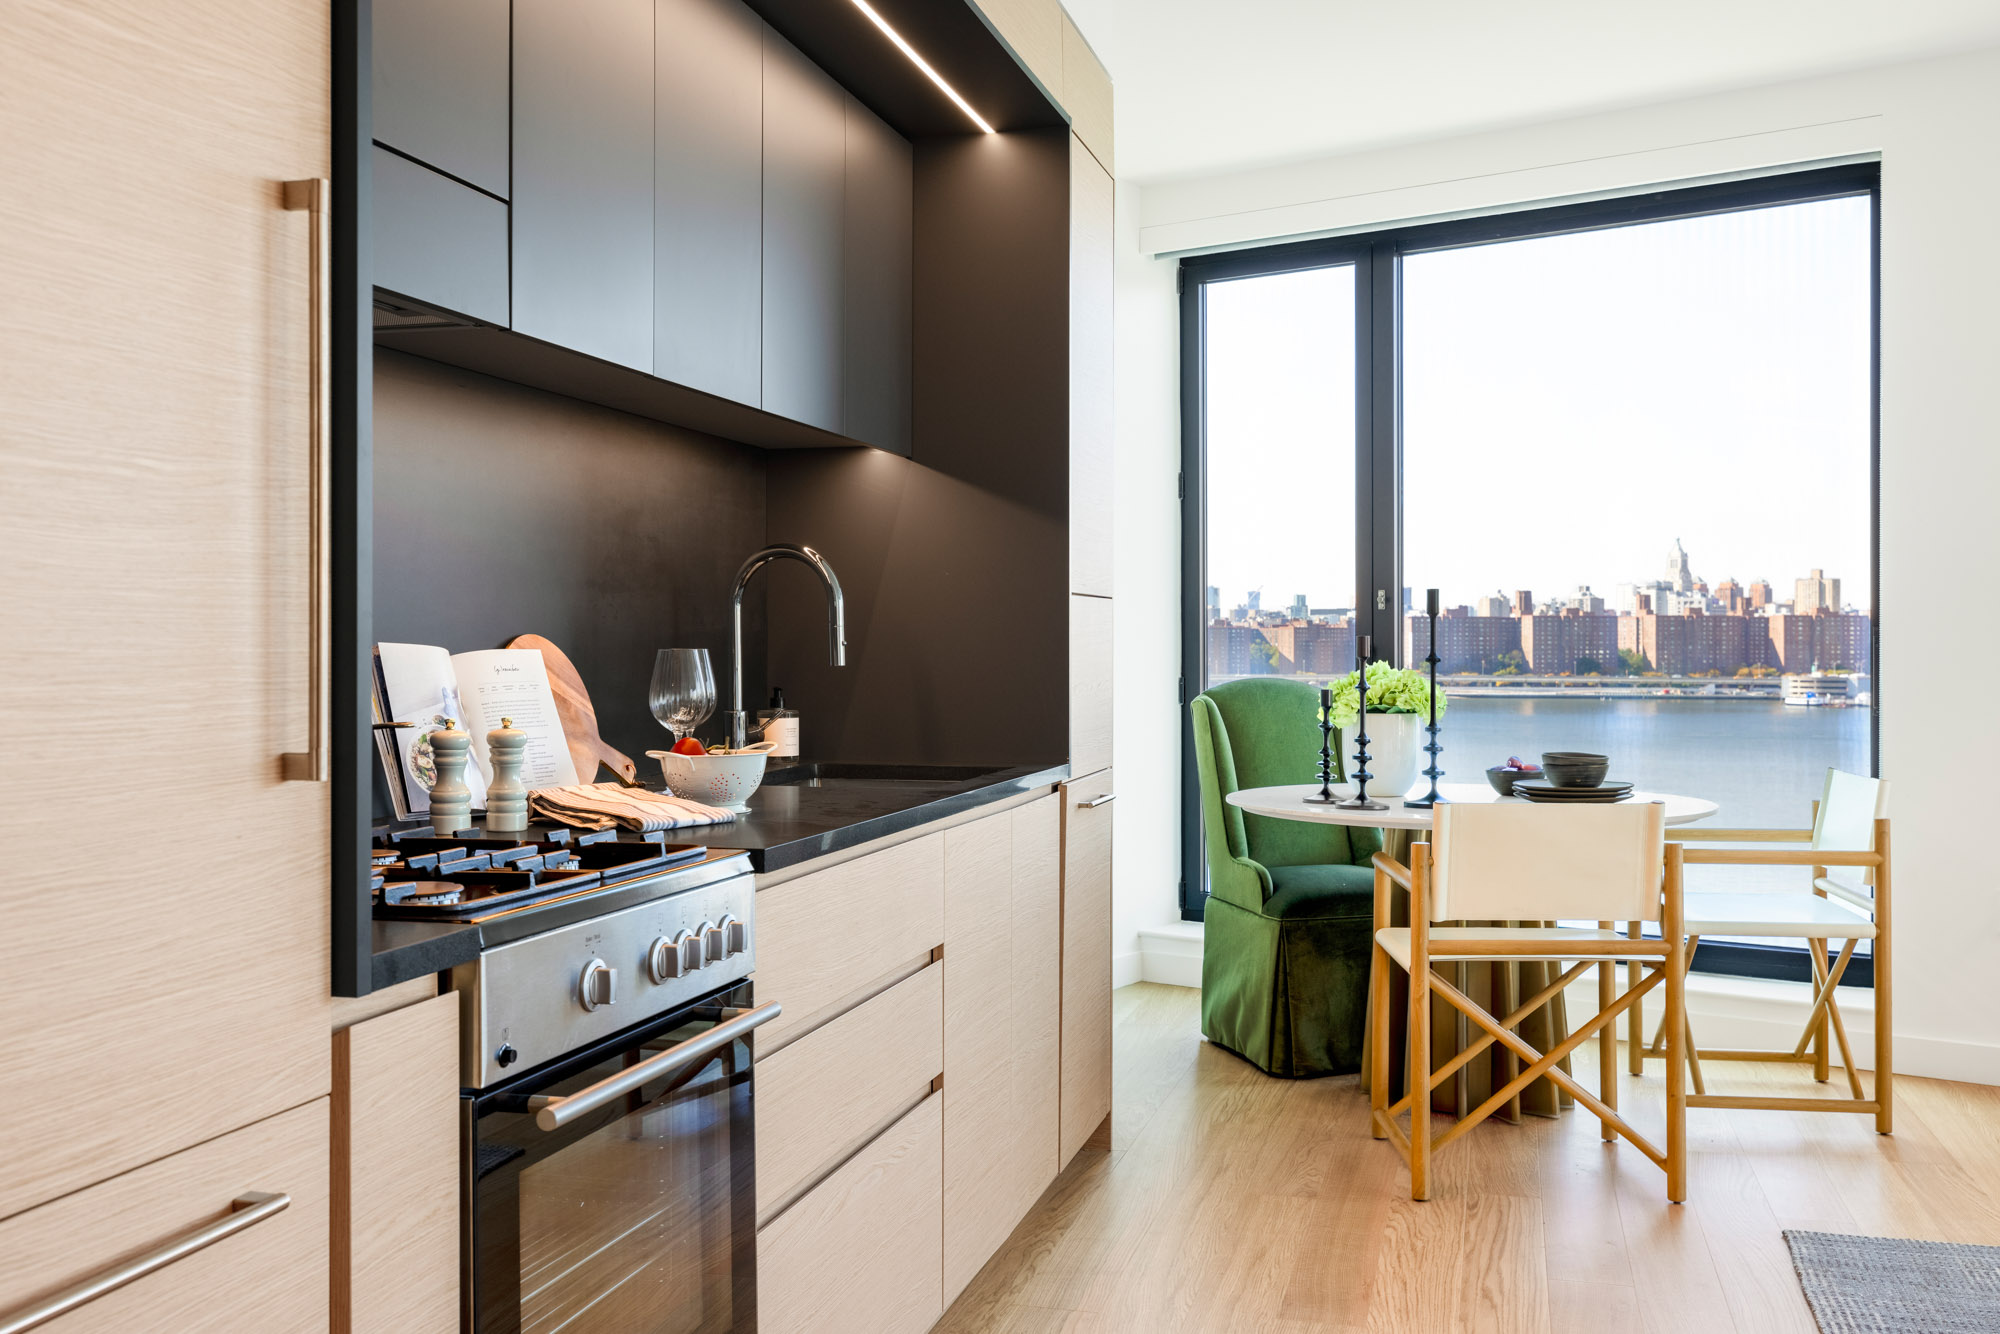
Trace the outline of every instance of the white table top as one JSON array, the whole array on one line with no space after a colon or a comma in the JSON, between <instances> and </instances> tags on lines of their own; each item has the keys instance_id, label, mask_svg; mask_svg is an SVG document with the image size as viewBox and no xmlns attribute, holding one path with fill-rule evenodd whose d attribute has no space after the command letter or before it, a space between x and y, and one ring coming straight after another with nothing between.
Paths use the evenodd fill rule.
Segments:
<instances>
[{"instance_id":1,"label":"white table top","mask_svg":"<svg viewBox=\"0 0 2000 1334\"><path fill-rule=\"evenodd\" d=\"M1368 811L1305 803L1303 798L1319 793L1318 783L1246 789L1229 794L1225 800L1246 811L1273 818L1305 822L1392 829L1429 829L1432 824L1431 809L1404 807L1402 796L1390 797L1371 792L1371 797L1388 805L1388 810ZM1718 804L1695 797L1635 790L1628 802L1660 801L1665 805L1665 823L1670 826L1694 822L1716 814ZM1439 792L1454 804L1486 804L1531 805L1522 797L1501 798L1489 784L1439 784ZM1353 784L1334 784L1333 790L1344 798L1353 794ZM1421 783L1407 795L1419 795L1428 789L1428 783Z\"/></svg>"}]
</instances>

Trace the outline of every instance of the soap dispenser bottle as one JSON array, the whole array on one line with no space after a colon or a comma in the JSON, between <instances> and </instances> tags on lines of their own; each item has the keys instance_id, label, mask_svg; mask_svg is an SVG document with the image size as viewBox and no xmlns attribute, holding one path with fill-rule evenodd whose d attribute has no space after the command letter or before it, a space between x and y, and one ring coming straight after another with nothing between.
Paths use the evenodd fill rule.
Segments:
<instances>
[{"instance_id":1,"label":"soap dispenser bottle","mask_svg":"<svg viewBox=\"0 0 2000 1334\"><path fill-rule=\"evenodd\" d=\"M775 748L769 753L772 758L795 758L800 755L799 738L800 715L784 706L782 688L773 688L770 707L757 713L763 742L773 743Z\"/></svg>"}]
</instances>

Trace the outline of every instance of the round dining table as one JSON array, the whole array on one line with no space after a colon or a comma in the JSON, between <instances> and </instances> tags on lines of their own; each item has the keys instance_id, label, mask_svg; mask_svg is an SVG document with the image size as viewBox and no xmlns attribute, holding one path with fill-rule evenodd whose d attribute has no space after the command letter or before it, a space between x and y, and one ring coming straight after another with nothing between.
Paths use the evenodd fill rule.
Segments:
<instances>
[{"instance_id":1,"label":"round dining table","mask_svg":"<svg viewBox=\"0 0 2000 1334\"><path fill-rule=\"evenodd\" d=\"M1391 797L1370 793L1386 809L1368 810L1305 801L1322 790L1318 783L1249 788L1227 794L1228 803L1246 812L1275 819L1399 831L1397 838L1386 839L1382 858L1396 869L1395 883L1408 884L1409 872L1404 842L1433 827L1433 807L1406 807L1404 797L1423 794L1427 786ZM1717 803L1698 797L1636 790L1622 804L1654 801L1665 805L1664 820L1669 827L1707 819L1719 810ZM1493 970L1487 980L1506 1013L1522 993L1522 965L1455 965L1457 986L1466 991L1468 966ZM1448 804L1535 805L1523 797L1502 797L1489 784L1439 783L1438 791ZM1433 1032L1443 1041L1434 1054L1434 1065L1448 1061L1471 1040L1464 1018L1454 1010L1434 1020ZM1434 1090L1434 1110L1462 1116L1481 1091L1468 1082L1470 1067L1462 1067L1451 1077L1451 1091ZM1545 1050L1568 1029L1559 995L1527 1022L1539 1025L1539 1040L1533 1044ZM1530 1092L1534 1114L1553 1115L1561 1101L1554 1085L1542 1079ZM1498 1087L1518 1073L1518 1059L1510 1052L1499 1052L1500 1070L1487 1084ZM1517 1093L1500 1119L1518 1122L1523 1111L1523 1097ZM1639 1009L1628 1010L1629 1040L1636 1046L1640 1040ZM1353 783L1335 783L1331 788L1342 800L1354 794ZM1549 977L1535 973L1525 992L1534 995ZM1362 1086L1365 1091L1376 1074L1364 1064ZM1377 903L1377 922L1387 920L1388 904ZM1378 891L1388 883L1378 875Z\"/></svg>"}]
</instances>

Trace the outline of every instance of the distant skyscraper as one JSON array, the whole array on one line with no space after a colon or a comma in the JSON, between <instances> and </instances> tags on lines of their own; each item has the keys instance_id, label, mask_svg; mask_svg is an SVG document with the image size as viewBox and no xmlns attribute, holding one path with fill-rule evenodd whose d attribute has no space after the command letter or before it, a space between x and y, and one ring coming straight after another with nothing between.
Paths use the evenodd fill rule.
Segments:
<instances>
[{"instance_id":1,"label":"distant skyscraper","mask_svg":"<svg viewBox=\"0 0 2000 1334\"><path fill-rule=\"evenodd\" d=\"M1513 613L1517 616L1525 616L1532 615L1534 611L1534 600L1532 592L1527 590L1517 590L1513 597Z\"/></svg>"},{"instance_id":2,"label":"distant skyscraper","mask_svg":"<svg viewBox=\"0 0 2000 1334\"><path fill-rule=\"evenodd\" d=\"M1261 610L1261 588L1249 590L1247 597L1247 607L1253 612Z\"/></svg>"},{"instance_id":3,"label":"distant skyscraper","mask_svg":"<svg viewBox=\"0 0 2000 1334\"><path fill-rule=\"evenodd\" d=\"M1793 609L1797 615L1814 615L1824 612L1837 612L1841 609L1840 596L1840 579L1825 579L1823 570L1814 567L1807 577L1796 581Z\"/></svg>"},{"instance_id":4,"label":"distant skyscraper","mask_svg":"<svg viewBox=\"0 0 2000 1334\"><path fill-rule=\"evenodd\" d=\"M1768 581L1759 579L1752 582L1746 590L1746 600L1748 608L1752 611L1758 611L1774 602L1772 590Z\"/></svg>"},{"instance_id":5,"label":"distant skyscraper","mask_svg":"<svg viewBox=\"0 0 2000 1334\"><path fill-rule=\"evenodd\" d=\"M1293 619L1304 620L1308 618L1308 601L1305 593L1295 594L1290 607L1290 614Z\"/></svg>"},{"instance_id":6,"label":"distant skyscraper","mask_svg":"<svg viewBox=\"0 0 2000 1334\"><path fill-rule=\"evenodd\" d=\"M1509 615L1510 607L1505 595L1497 594L1475 598L1472 607L1472 614L1481 617L1503 617Z\"/></svg>"},{"instance_id":7,"label":"distant skyscraper","mask_svg":"<svg viewBox=\"0 0 2000 1334\"><path fill-rule=\"evenodd\" d=\"M1674 592L1685 594L1693 592L1695 582L1690 570L1688 557L1677 537L1667 559L1665 581L1671 585Z\"/></svg>"},{"instance_id":8,"label":"distant skyscraper","mask_svg":"<svg viewBox=\"0 0 2000 1334\"><path fill-rule=\"evenodd\" d=\"M1205 603L1208 613L1208 619L1212 621L1219 616L1221 604L1219 586L1209 585L1206 589L1206 596Z\"/></svg>"}]
</instances>

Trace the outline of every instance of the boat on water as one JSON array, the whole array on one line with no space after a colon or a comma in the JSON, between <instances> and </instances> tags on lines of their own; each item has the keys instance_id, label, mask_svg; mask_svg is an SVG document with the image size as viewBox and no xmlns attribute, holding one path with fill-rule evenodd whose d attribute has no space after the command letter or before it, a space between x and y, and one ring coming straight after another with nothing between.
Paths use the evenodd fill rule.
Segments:
<instances>
[{"instance_id":1,"label":"boat on water","mask_svg":"<svg viewBox=\"0 0 2000 1334\"><path fill-rule=\"evenodd\" d=\"M1781 679L1781 697L1784 705L1796 707L1848 707L1858 702L1850 696L1851 677L1843 674L1815 672L1783 675Z\"/></svg>"}]
</instances>

